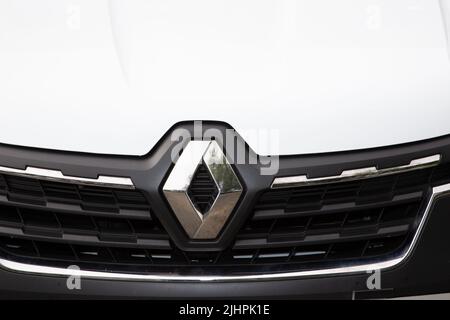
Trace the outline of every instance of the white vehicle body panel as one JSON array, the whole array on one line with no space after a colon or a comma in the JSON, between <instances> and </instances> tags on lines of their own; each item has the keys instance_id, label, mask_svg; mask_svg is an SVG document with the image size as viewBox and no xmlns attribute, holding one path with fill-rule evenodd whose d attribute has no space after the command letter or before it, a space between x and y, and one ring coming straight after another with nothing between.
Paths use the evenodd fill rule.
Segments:
<instances>
[{"instance_id":1,"label":"white vehicle body panel","mask_svg":"<svg viewBox=\"0 0 450 320\"><path fill-rule=\"evenodd\" d=\"M11 144L65 150L113 154L145 155L175 123L188 120L214 120L226 122L236 129L257 153L286 155L360 149L410 142L450 134L450 59L449 46L450 6L448 0L115 0L0 0L0 142Z\"/></svg>"}]
</instances>

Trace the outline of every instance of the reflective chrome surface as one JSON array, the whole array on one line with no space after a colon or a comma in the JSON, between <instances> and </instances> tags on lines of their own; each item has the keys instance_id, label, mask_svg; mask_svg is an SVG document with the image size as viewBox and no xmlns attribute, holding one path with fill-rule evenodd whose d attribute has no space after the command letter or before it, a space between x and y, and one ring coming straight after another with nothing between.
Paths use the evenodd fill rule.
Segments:
<instances>
[{"instance_id":1,"label":"reflective chrome surface","mask_svg":"<svg viewBox=\"0 0 450 320\"><path fill-rule=\"evenodd\" d=\"M0 173L12 175L59 182L66 183L71 183L85 185L107 187L125 189L134 189L135 187L133 182L130 178L124 177L117 177L100 175L96 178L89 178L64 175L60 170L53 170L34 167L28 167L24 170L20 169L0 166Z\"/></svg>"},{"instance_id":2,"label":"reflective chrome surface","mask_svg":"<svg viewBox=\"0 0 450 320\"><path fill-rule=\"evenodd\" d=\"M186 147L172 170L163 188L164 194L176 216L190 238L195 239L214 239L219 234L229 217L237 203L242 192L242 187L236 175L217 142L215 141L191 141ZM199 212L192 202L187 192L197 168L203 162L208 169L219 191L215 200L209 211L203 214Z\"/></svg>"},{"instance_id":3,"label":"reflective chrome surface","mask_svg":"<svg viewBox=\"0 0 450 320\"><path fill-rule=\"evenodd\" d=\"M298 176L282 177L275 178L271 186L272 189L276 189L298 187L315 185L340 182L349 181L380 176L384 176L398 173L421 169L437 165L441 159L440 154L413 160L409 163L411 164L394 167L382 169L378 169L374 167L363 168L343 171L340 175L334 176L329 176L317 178L309 178L305 175Z\"/></svg>"},{"instance_id":4,"label":"reflective chrome surface","mask_svg":"<svg viewBox=\"0 0 450 320\"><path fill-rule=\"evenodd\" d=\"M228 281L235 281L268 280L293 278L353 273L358 273L376 270L381 270L391 268L396 266L405 260L411 253L421 233L428 216L435 201L439 197L445 195L450 195L450 184L447 184L433 188L429 201L417 230L408 248L399 256L389 260L375 263L344 266L336 268L311 270L307 271L262 274L254 275L234 275L212 276L203 275L195 276L186 276L175 274L153 274L151 275L114 273L68 269L33 265L15 262L3 259L0 259L0 265L5 268L15 271L40 274L51 275L69 276L73 275L90 278L128 280L151 281L189 281L193 282Z\"/></svg>"}]
</instances>

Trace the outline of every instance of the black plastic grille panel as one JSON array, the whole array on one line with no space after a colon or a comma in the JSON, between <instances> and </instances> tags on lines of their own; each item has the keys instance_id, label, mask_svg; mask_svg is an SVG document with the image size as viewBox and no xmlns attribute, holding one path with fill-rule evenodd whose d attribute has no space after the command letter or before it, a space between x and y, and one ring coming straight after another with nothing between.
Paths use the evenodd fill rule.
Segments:
<instances>
[{"instance_id":1,"label":"black plastic grille panel","mask_svg":"<svg viewBox=\"0 0 450 320\"><path fill-rule=\"evenodd\" d=\"M109 188L91 187L10 176L0 174L0 255L13 260L36 264L66 267L75 264L87 270L152 273L156 272L171 273L180 269L184 272L205 273L247 272L258 273L340 266L348 262L386 259L403 251L410 241L416 229L432 185L450 182L450 165L441 165L437 167L384 177L310 187L275 190L266 190L260 194L246 224L241 229L232 245L223 252L184 252L175 247L167 234L155 217L144 193L138 190L122 190ZM211 192L215 186L205 167L201 165L196 173L194 182L189 191L190 196L202 212L208 209L214 196Z\"/></svg>"},{"instance_id":2,"label":"black plastic grille panel","mask_svg":"<svg viewBox=\"0 0 450 320\"><path fill-rule=\"evenodd\" d=\"M296 271L306 267L313 268L323 263L327 263L332 266L334 262L340 265L347 260L352 260L356 257L368 258L379 257L395 252L399 246L403 245L405 240L403 236L390 237L374 239L370 241L361 241L335 244L331 245L312 245L306 246L240 250L230 250L223 252L206 252L190 253L182 252L177 249L152 249L91 246L66 243L57 243L10 237L0 237L0 252L2 256L15 261L43 265L48 265L65 268L74 264L85 270L127 272L161 272L167 274L181 269L183 273L198 272L199 267L221 274L230 270L241 273L250 272L257 273L286 267Z\"/></svg>"},{"instance_id":3,"label":"black plastic grille panel","mask_svg":"<svg viewBox=\"0 0 450 320\"><path fill-rule=\"evenodd\" d=\"M150 217L150 207L144 196L140 191L132 190L124 190L98 187L94 187L41 180L16 176L0 175L0 202L16 202L19 204L29 204L41 206L49 206L49 204L63 204L67 206L72 210L104 212L112 214L116 213L127 212L132 215L143 217ZM1 196L7 197L2 201Z\"/></svg>"},{"instance_id":4,"label":"black plastic grille panel","mask_svg":"<svg viewBox=\"0 0 450 320\"><path fill-rule=\"evenodd\" d=\"M37 241L53 241L55 245L67 242L90 245L99 245L106 244L113 247L131 247L170 248L170 243L167 235L158 222L153 218L150 206L142 192L137 190L125 190L63 183L6 175L0 175L0 235L9 235Z\"/></svg>"},{"instance_id":5,"label":"black plastic grille panel","mask_svg":"<svg viewBox=\"0 0 450 320\"><path fill-rule=\"evenodd\" d=\"M393 256L405 250L417 227L432 186L445 183L450 180L450 165L441 165L436 167L382 177L363 179L349 182L333 183L313 186L271 190L263 192L257 202L253 214L237 236L234 246L234 254L250 264L271 262L282 263L304 263L332 261L352 261Z\"/></svg>"}]
</instances>

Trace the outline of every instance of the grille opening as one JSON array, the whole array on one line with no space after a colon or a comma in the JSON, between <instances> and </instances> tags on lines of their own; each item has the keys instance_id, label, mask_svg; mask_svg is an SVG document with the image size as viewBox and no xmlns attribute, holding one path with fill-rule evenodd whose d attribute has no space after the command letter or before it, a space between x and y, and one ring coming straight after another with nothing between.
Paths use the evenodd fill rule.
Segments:
<instances>
[{"instance_id":1,"label":"grille opening","mask_svg":"<svg viewBox=\"0 0 450 320\"><path fill-rule=\"evenodd\" d=\"M313 217L311 223L310 228L313 229L333 228L337 228L341 226L344 223L345 215L344 213L337 213L339 214L322 215L316 216L318 217Z\"/></svg>"},{"instance_id":2,"label":"grille opening","mask_svg":"<svg viewBox=\"0 0 450 320\"><path fill-rule=\"evenodd\" d=\"M323 197L322 201L326 206L326 204L331 205L331 204L340 203L351 202L357 197L359 189L359 184L356 182L349 182L344 184L334 185L330 185L325 194L322 194L323 189L319 189L321 194Z\"/></svg>"},{"instance_id":3,"label":"grille opening","mask_svg":"<svg viewBox=\"0 0 450 320\"><path fill-rule=\"evenodd\" d=\"M366 241L358 241L354 242L351 242L337 243L333 245L329 251L328 256L331 259L344 259L348 258L359 257L363 255L363 252L366 245Z\"/></svg>"},{"instance_id":4,"label":"grille opening","mask_svg":"<svg viewBox=\"0 0 450 320\"><path fill-rule=\"evenodd\" d=\"M193 177L191 184L188 189L188 194L192 202L199 212L203 214L209 211L218 195L219 191L207 167L202 163L198 167Z\"/></svg>"},{"instance_id":5,"label":"grille opening","mask_svg":"<svg viewBox=\"0 0 450 320\"><path fill-rule=\"evenodd\" d=\"M172 263L175 259L173 252L166 250L153 250L150 252L150 256L153 262L157 264Z\"/></svg>"},{"instance_id":6,"label":"grille opening","mask_svg":"<svg viewBox=\"0 0 450 320\"><path fill-rule=\"evenodd\" d=\"M133 249L114 248L112 249L111 250L113 255L118 263L133 264L147 264L151 263L151 260L149 256L145 250Z\"/></svg>"},{"instance_id":7,"label":"grille opening","mask_svg":"<svg viewBox=\"0 0 450 320\"><path fill-rule=\"evenodd\" d=\"M130 220L131 225L136 235L141 238L145 238L160 237L164 238L167 236L165 232L162 228L160 224L156 221L155 220L147 221L135 220L137 221Z\"/></svg>"},{"instance_id":8,"label":"grille opening","mask_svg":"<svg viewBox=\"0 0 450 320\"><path fill-rule=\"evenodd\" d=\"M238 263L248 263L252 262L255 257L255 251L253 250L237 250L233 252L233 254L229 257L229 261L235 261Z\"/></svg>"},{"instance_id":9,"label":"grille opening","mask_svg":"<svg viewBox=\"0 0 450 320\"><path fill-rule=\"evenodd\" d=\"M21 211L21 215L24 222L25 227L34 228L40 228L59 229L59 223L54 214L50 212L40 211L36 210L22 209Z\"/></svg>"},{"instance_id":10,"label":"grille opening","mask_svg":"<svg viewBox=\"0 0 450 320\"><path fill-rule=\"evenodd\" d=\"M370 241L366 249L365 254L367 256L376 256L384 254L386 252L391 252L393 251L400 246L405 242L405 238L400 236L391 236L393 237L389 237L382 239L375 239Z\"/></svg>"},{"instance_id":11,"label":"grille opening","mask_svg":"<svg viewBox=\"0 0 450 320\"><path fill-rule=\"evenodd\" d=\"M376 225L378 222L382 212L378 209L370 209L368 210L362 210L361 212L357 212L353 214L348 215L345 221L344 226L345 227L352 227L369 226Z\"/></svg>"},{"instance_id":12,"label":"grille opening","mask_svg":"<svg viewBox=\"0 0 450 320\"><path fill-rule=\"evenodd\" d=\"M68 214L59 214L59 219L63 232L72 233L76 233L89 235L96 234L97 230L93 219L89 216L80 216Z\"/></svg>"},{"instance_id":13,"label":"grille opening","mask_svg":"<svg viewBox=\"0 0 450 320\"><path fill-rule=\"evenodd\" d=\"M44 258L51 259L60 259L72 261L76 259L74 250L68 246L64 244L42 242L35 247L39 256Z\"/></svg>"},{"instance_id":14,"label":"grille opening","mask_svg":"<svg viewBox=\"0 0 450 320\"><path fill-rule=\"evenodd\" d=\"M38 181L26 178L21 177L17 177L7 176L6 181L8 188L12 195L19 197L21 196L25 197L26 196L42 197L44 195L41 187Z\"/></svg>"},{"instance_id":15,"label":"grille opening","mask_svg":"<svg viewBox=\"0 0 450 320\"><path fill-rule=\"evenodd\" d=\"M218 255L217 253L212 253L204 252L206 253L199 252L197 253L186 253L186 257L188 261L189 264L195 264L204 265L213 264L216 262Z\"/></svg>"},{"instance_id":16,"label":"grille opening","mask_svg":"<svg viewBox=\"0 0 450 320\"><path fill-rule=\"evenodd\" d=\"M92 246L84 246L74 245L72 247L75 252L76 256L82 261L89 262L109 262L113 260L112 256L107 248Z\"/></svg>"},{"instance_id":17,"label":"grille opening","mask_svg":"<svg viewBox=\"0 0 450 320\"><path fill-rule=\"evenodd\" d=\"M1 250L13 256L24 257L34 257L38 255L34 246L32 242L24 239L12 238L2 237L0 242L0 246Z\"/></svg>"},{"instance_id":18,"label":"grille opening","mask_svg":"<svg viewBox=\"0 0 450 320\"><path fill-rule=\"evenodd\" d=\"M291 250L288 248L284 249L280 248L275 248L273 249L264 249L260 250L257 256L257 260L264 260L264 262L280 262L285 261L289 258L291 254Z\"/></svg>"},{"instance_id":19,"label":"grille opening","mask_svg":"<svg viewBox=\"0 0 450 320\"><path fill-rule=\"evenodd\" d=\"M127 220L115 219L109 219L101 218L96 220L97 223L99 227L100 232L102 232L112 234L129 234L133 232L131 227Z\"/></svg>"},{"instance_id":20,"label":"grille opening","mask_svg":"<svg viewBox=\"0 0 450 320\"><path fill-rule=\"evenodd\" d=\"M12 226L13 227L22 225L22 221L21 217L15 207L5 206L0 205L0 225L8 226Z\"/></svg>"},{"instance_id":21,"label":"grille opening","mask_svg":"<svg viewBox=\"0 0 450 320\"><path fill-rule=\"evenodd\" d=\"M307 227L310 220L311 219L301 217L299 218L292 218L280 219L276 221L274 227L272 231L272 233L277 234L290 234L294 233L295 234L299 233L300 234L304 233Z\"/></svg>"},{"instance_id":22,"label":"grille opening","mask_svg":"<svg viewBox=\"0 0 450 320\"><path fill-rule=\"evenodd\" d=\"M242 231L243 234L256 234L260 233L265 234L269 232L270 231L273 224L273 221L267 220L259 220L253 221L249 221Z\"/></svg>"}]
</instances>

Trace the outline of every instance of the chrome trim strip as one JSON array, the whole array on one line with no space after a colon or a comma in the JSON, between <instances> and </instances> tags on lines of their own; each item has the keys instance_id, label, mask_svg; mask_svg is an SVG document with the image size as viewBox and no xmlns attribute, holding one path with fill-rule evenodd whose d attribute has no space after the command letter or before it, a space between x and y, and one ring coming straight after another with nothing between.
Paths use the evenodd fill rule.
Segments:
<instances>
[{"instance_id":1,"label":"chrome trim strip","mask_svg":"<svg viewBox=\"0 0 450 320\"><path fill-rule=\"evenodd\" d=\"M147 275L114 273L79 270L50 267L26 264L0 259L0 265L5 268L14 271L44 275L77 276L91 278L119 280L154 281L184 281L184 282L241 281L273 280L280 279L330 275L354 273L359 273L376 270L381 270L391 268L396 266L405 260L411 253L417 242L426 221L433 205L438 197L446 194L450 194L450 184L434 187L428 203L420 223L408 249L403 252L399 257L386 261L382 262L335 268L306 271L278 273L274 274L223 276L188 276L164 274L158 275Z\"/></svg>"},{"instance_id":2,"label":"chrome trim strip","mask_svg":"<svg viewBox=\"0 0 450 320\"><path fill-rule=\"evenodd\" d=\"M343 171L340 175L315 178L309 178L305 175L275 178L271 186L271 189L277 189L308 186L330 183L334 183L357 180L366 178L370 178L389 175L431 167L436 165L441 161L441 156L440 154L413 160L409 164L390 168L378 169L375 167L362 168Z\"/></svg>"},{"instance_id":3,"label":"chrome trim strip","mask_svg":"<svg viewBox=\"0 0 450 320\"><path fill-rule=\"evenodd\" d=\"M61 171L27 166L26 170L0 166L0 173L12 175L32 178L67 183L71 183L83 185L107 187L125 189L133 189L135 188L134 184L130 178L99 175L97 178L88 178L64 175Z\"/></svg>"}]
</instances>

